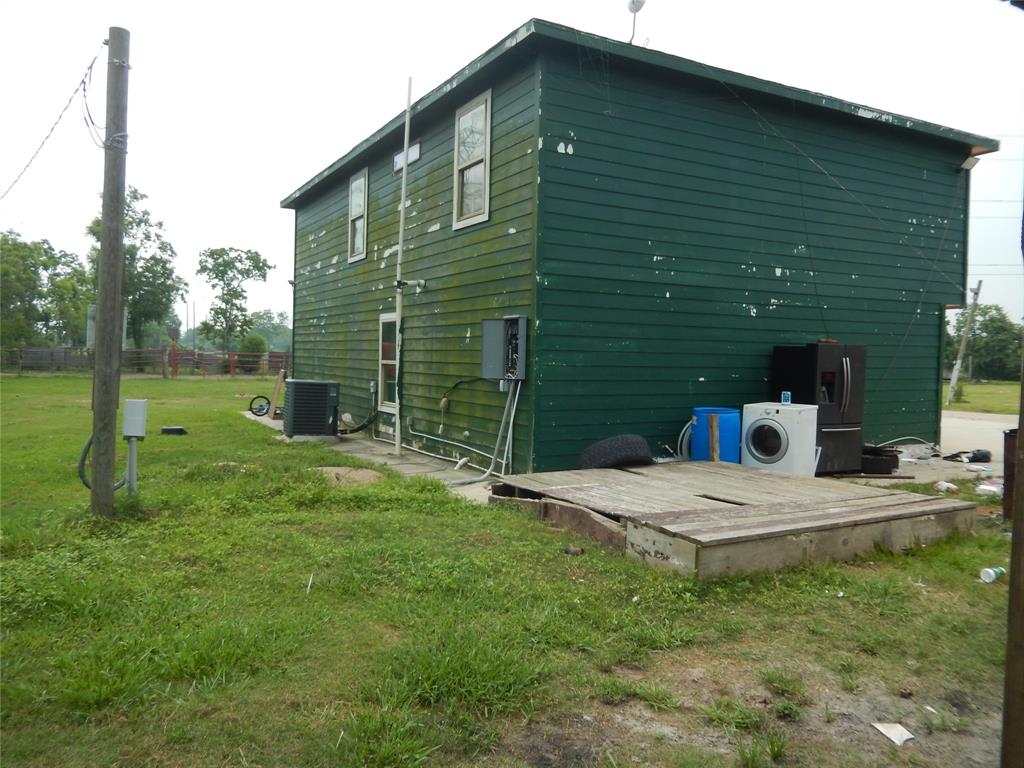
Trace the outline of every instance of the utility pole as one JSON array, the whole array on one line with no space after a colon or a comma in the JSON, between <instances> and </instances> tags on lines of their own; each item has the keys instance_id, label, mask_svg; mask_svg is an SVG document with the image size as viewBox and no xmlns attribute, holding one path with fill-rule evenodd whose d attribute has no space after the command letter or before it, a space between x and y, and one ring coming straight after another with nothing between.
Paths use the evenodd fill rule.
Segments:
<instances>
[{"instance_id":1,"label":"utility pole","mask_svg":"<svg viewBox=\"0 0 1024 768\"><path fill-rule=\"evenodd\" d=\"M957 356L952 373L950 383L947 394L946 405L948 405L952 402L955 390L958 383L959 375L966 349L968 340L972 330L974 318L978 303L982 282L980 279L977 286L973 291L973 297L964 326Z\"/></svg>"},{"instance_id":2,"label":"utility pole","mask_svg":"<svg viewBox=\"0 0 1024 768\"><path fill-rule=\"evenodd\" d=\"M1011 553L1008 572L1009 580L1006 661L1004 689L1002 748L1001 768L1016 768L1024 764L1024 654L1024 438L1024 387L1022 385L1016 445L1014 486L1013 491Z\"/></svg>"},{"instance_id":3,"label":"utility pole","mask_svg":"<svg viewBox=\"0 0 1024 768\"><path fill-rule=\"evenodd\" d=\"M1018 419L1014 473L1011 546L1009 582L1006 657L1005 668L1001 768L1017 768L1024 764L1024 730L1021 726L1024 721L1024 436L1024 381L1022 381ZM1024 257L1024 220L1022 220L1022 257ZM1022 371L1024 371L1024 347L1021 348Z\"/></svg>"},{"instance_id":4,"label":"utility pole","mask_svg":"<svg viewBox=\"0 0 1024 768\"><path fill-rule=\"evenodd\" d=\"M116 427L119 398L120 359L123 317L123 240L127 138L127 103L129 60L129 31L111 26L107 42L108 48L105 151L100 254L98 262L98 288L95 330L95 364L93 394L93 441L91 507L96 514L108 516L113 513L114 480L116 457Z\"/></svg>"}]
</instances>

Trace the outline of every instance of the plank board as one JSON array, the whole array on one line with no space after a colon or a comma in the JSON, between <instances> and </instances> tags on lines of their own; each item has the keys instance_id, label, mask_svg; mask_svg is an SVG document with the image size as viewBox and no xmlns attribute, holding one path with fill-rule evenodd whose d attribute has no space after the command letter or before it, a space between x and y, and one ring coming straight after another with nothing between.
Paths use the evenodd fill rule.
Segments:
<instances>
[{"instance_id":1,"label":"plank board","mask_svg":"<svg viewBox=\"0 0 1024 768\"><path fill-rule=\"evenodd\" d=\"M868 552L876 544L894 550L946 536L953 530L969 530L973 525L973 503L827 479L788 476L727 463L688 462L621 469L582 470L505 477L502 484L508 493L525 488L557 503L617 519L625 524L625 552L655 566L684 571L699 571L701 576L777 568L804 561L844 559Z\"/></svg>"}]
</instances>

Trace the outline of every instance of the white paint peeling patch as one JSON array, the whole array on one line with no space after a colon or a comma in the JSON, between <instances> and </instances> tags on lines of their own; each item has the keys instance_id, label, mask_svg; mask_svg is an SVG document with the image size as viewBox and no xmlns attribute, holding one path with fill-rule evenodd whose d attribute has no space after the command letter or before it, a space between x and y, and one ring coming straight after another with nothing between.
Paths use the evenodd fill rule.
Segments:
<instances>
[{"instance_id":1,"label":"white paint peeling patch","mask_svg":"<svg viewBox=\"0 0 1024 768\"><path fill-rule=\"evenodd\" d=\"M700 382L704 382L706 381L705 377L699 377L698 380Z\"/></svg>"},{"instance_id":2,"label":"white paint peeling patch","mask_svg":"<svg viewBox=\"0 0 1024 768\"><path fill-rule=\"evenodd\" d=\"M756 307L752 306L749 307L749 312L751 317L756 317L757 313L757 311Z\"/></svg>"},{"instance_id":3,"label":"white paint peeling patch","mask_svg":"<svg viewBox=\"0 0 1024 768\"><path fill-rule=\"evenodd\" d=\"M671 298L670 293L671 292L666 292L665 297L666 299Z\"/></svg>"},{"instance_id":4,"label":"white paint peeling patch","mask_svg":"<svg viewBox=\"0 0 1024 768\"><path fill-rule=\"evenodd\" d=\"M573 155L574 151L573 146L571 143L567 145L566 149L566 153L570 155Z\"/></svg>"},{"instance_id":5,"label":"white paint peeling patch","mask_svg":"<svg viewBox=\"0 0 1024 768\"><path fill-rule=\"evenodd\" d=\"M507 232L509 235L513 235L517 233L517 229L515 227L512 227L508 228Z\"/></svg>"},{"instance_id":6,"label":"white paint peeling patch","mask_svg":"<svg viewBox=\"0 0 1024 768\"><path fill-rule=\"evenodd\" d=\"M435 223L428 228L427 232L430 233L438 231L440 228L440 223Z\"/></svg>"},{"instance_id":7,"label":"white paint peeling patch","mask_svg":"<svg viewBox=\"0 0 1024 768\"><path fill-rule=\"evenodd\" d=\"M891 114L879 112L861 107L857 111L857 115L864 118L877 120L888 123L896 122L894 117Z\"/></svg>"},{"instance_id":8,"label":"white paint peeling patch","mask_svg":"<svg viewBox=\"0 0 1024 768\"><path fill-rule=\"evenodd\" d=\"M543 148L543 136L542 136L538 138L538 151L542 150Z\"/></svg>"},{"instance_id":9,"label":"white paint peeling patch","mask_svg":"<svg viewBox=\"0 0 1024 768\"><path fill-rule=\"evenodd\" d=\"M558 153L564 154L566 151L564 142L559 142L559 143L556 148Z\"/></svg>"},{"instance_id":10,"label":"white paint peeling patch","mask_svg":"<svg viewBox=\"0 0 1024 768\"><path fill-rule=\"evenodd\" d=\"M398 248L396 244L387 248L382 255L382 259L386 259L391 255L397 252Z\"/></svg>"},{"instance_id":11,"label":"white paint peeling patch","mask_svg":"<svg viewBox=\"0 0 1024 768\"><path fill-rule=\"evenodd\" d=\"M576 139L576 136L574 132L574 131L570 130L569 133L570 138Z\"/></svg>"},{"instance_id":12,"label":"white paint peeling patch","mask_svg":"<svg viewBox=\"0 0 1024 768\"><path fill-rule=\"evenodd\" d=\"M319 239L319 237L323 237L326 233L326 229L324 229L319 232L317 236Z\"/></svg>"},{"instance_id":13,"label":"white paint peeling patch","mask_svg":"<svg viewBox=\"0 0 1024 768\"><path fill-rule=\"evenodd\" d=\"M530 154L534 151L533 150L532 148L528 148L526 152L526 154Z\"/></svg>"},{"instance_id":14,"label":"white paint peeling patch","mask_svg":"<svg viewBox=\"0 0 1024 768\"><path fill-rule=\"evenodd\" d=\"M782 273L782 268L776 266L775 270L775 274L777 277L781 277Z\"/></svg>"},{"instance_id":15,"label":"white paint peeling patch","mask_svg":"<svg viewBox=\"0 0 1024 768\"><path fill-rule=\"evenodd\" d=\"M318 260L315 265L314 269L319 270L321 267L322 262Z\"/></svg>"},{"instance_id":16,"label":"white paint peeling patch","mask_svg":"<svg viewBox=\"0 0 1024 768\"><path fill-rule=\"evenodd\" d=\"M467 328L466 337L466 341L470 340L471 336L471 328Z\"/></svg>"}]
</instances>

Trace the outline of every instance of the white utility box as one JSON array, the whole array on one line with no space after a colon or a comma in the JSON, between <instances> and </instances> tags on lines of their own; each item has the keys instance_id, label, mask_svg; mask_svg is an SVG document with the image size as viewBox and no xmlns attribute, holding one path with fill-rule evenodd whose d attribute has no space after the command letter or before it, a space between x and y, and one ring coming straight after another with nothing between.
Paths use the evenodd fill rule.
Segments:
<instances>
[{"instance_id":1,"label":"white utility box","mask_svg":"<svg viewBox=\"0 0 1024 768\"><path fill-rule=\"evenodd\" d=\"M146 431L147 408L148 400L125 400L124 405L123 427L122 432L124 438L133 438L144 439Z\"/></svg>"}]
</instances>

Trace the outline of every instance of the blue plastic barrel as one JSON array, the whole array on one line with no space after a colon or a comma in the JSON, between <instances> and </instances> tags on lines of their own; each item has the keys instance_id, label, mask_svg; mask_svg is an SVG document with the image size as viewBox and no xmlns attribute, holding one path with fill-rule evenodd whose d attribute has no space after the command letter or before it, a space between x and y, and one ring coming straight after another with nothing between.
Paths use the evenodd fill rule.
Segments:
<instances>
[{"instance_id":1,"label":"blue plastic barrel","mask_svg":"<svg viewBox=\"0 0 1024 768\"><path fill-rule=\"evenodd\" d=\"M717 414L719 431L719 459L725 462L740 463L741 416L738 409L719 407L696 407L693 412L695 420L692 429L690 457L693 461L710 461L709 432L708 415Z\"/></svg>"}]
</instances>

